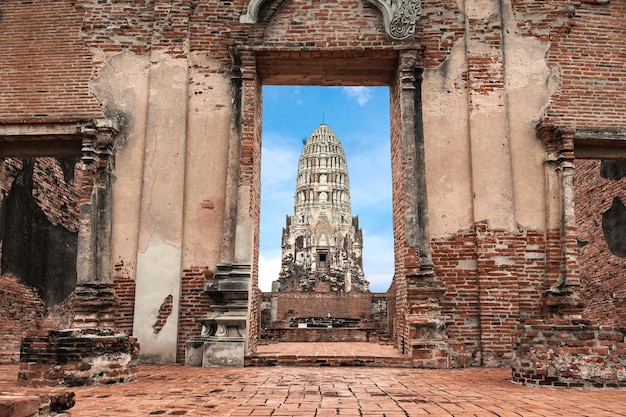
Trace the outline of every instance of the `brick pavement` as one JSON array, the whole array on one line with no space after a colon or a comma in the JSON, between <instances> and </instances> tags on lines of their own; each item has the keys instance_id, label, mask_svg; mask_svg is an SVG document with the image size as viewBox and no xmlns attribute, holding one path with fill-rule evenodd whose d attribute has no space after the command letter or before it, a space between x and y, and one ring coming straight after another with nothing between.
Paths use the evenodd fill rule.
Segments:
<instances>
[{"instance_id":1,"label":"brick pavement","mask_svg":"<svg viewBox=\"0 0 626 417\"><path fill-rule=\"evenodd\" d=\"M451 370L435 370L369 367L267 367L218 369L187 367L179 365L141 365L135 382L112 386L71 388L76 394L76 405L70 410L72 417L120 417L166 415L191 416L293 416L316 417L341 416L353 417L446 416L464 417L473 416L529 417L548 416L626 416L626 390L591 390L524 387L509 383L510 369L474 368ZM334 345L308 344L309 353L329 355L340 350L346 354L367 354L367 346L338 344ZM16 388L17 365L0 366L0 393L34 392L26 388ZM375 348L378 355L396 355L376 345L368 345ZM271 345L259 351L276 355L277 346ZM284 346L283 354L294 354L298 346Z\"/></svg>"},{"instance_id":2,"label":"brick pavement","mask_svg":"<svg viewBox=\"0 0 626 417\"><path fill-rule=\"evenodd\" d=\"M136 382L112 386L71 388L76 394L77 403L70 413L74 417L117 417L163 415L208 416L306 416L314 417L341 416L391 417L422 416L565 416L626 416L626 390L611 390L595 391L572 389L536 388L517 386L507 381L511 371L504 369L473 368L458 370L434 370L367 368L313 368L279 367L224 369L195 368L176 365L142 365ZM30 390L14 388L17 366L0 366L0 391L25 392Z\"/></svg>"}]
</instances>

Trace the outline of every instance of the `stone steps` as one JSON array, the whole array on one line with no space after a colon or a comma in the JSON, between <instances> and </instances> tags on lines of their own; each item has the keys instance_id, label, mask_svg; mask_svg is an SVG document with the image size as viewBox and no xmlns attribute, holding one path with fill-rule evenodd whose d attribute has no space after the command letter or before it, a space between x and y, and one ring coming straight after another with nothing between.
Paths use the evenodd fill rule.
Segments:
<instances>
[{"instance_id":1,"label":"stone steps","mask_svg":"<svg viewBox=\"0 0 626 417\"><path fill-rule=\"evenodd\" d=\"M312 356L304 355L296 356L292 355L264 356L249 355L245 358L244 365L246 367L281 366L310 367L378 367L401 368L412 368L412 362L409 358L403 357L392 358L388 357L362 356Z\"/></svg>"}]
</instances>

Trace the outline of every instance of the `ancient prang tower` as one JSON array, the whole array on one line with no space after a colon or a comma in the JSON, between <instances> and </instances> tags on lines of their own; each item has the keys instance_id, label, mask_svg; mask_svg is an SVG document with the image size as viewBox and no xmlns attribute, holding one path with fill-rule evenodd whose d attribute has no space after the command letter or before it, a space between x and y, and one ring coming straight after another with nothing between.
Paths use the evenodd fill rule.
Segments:
<instances>
[{"instance_id":1,"label":"ancient prang tower","mask_svg":"<svg viewBox=\"0 0 626 417\"><path fill-rule=\"evenodd\" d=\"M335 292L368 291L368 283L364 278L362 259L363 237L358 222L358 216L351 216L350 190L347 163L342 145L333 130L324 123L314 130L305 143L299 160L294 203L294 216L287 216L282 238L282 266L278 280L273 282L273 291Z\"/></svg>"}]
</instances>

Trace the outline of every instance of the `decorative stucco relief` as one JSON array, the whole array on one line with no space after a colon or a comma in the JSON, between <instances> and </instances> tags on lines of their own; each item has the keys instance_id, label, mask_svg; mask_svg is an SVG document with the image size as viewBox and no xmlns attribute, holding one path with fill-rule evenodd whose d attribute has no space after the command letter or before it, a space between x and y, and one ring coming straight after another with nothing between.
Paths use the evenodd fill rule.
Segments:
<instances>
[{"instance_id":1,"label":"decorative stucco relief","mask_svg":"<svg viewBox=\"0 0 626 417\"><path fill-rule=\"evenodd\" d=\"M368 2L378 8L383 15L384 28L386 36L391 40L403 40L408 38L414 34L416 24L422 13L421 4L421 0L368 0ZM245 15L240 16L240 23L257 23L259 10L268 0L251 0Z\"/></svg>"}]
</instances>

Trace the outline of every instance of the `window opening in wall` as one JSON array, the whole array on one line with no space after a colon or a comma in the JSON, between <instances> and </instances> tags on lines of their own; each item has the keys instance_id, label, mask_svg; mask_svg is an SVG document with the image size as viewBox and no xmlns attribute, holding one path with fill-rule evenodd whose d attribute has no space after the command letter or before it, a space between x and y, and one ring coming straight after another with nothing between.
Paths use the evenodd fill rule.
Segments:
<instances>
[{"instance_id":1,"label":"window opening in wall","mask_svg":"<svg viewBox=\"0 0 626 417\"><path fill-rule=\"evenodd\" d=\"M581 295L586 301L585 316L598 322L608 323L623 327L626 322L626 307L622 301L626 292L626 284L623 279L626 269L626 159L580 159L575 159L574 195L581 287Z\"/></svg>"}]
</instances>

